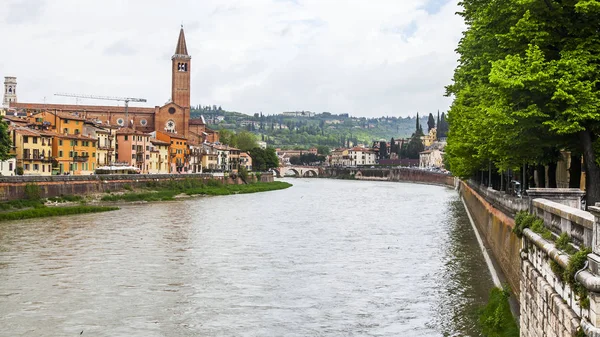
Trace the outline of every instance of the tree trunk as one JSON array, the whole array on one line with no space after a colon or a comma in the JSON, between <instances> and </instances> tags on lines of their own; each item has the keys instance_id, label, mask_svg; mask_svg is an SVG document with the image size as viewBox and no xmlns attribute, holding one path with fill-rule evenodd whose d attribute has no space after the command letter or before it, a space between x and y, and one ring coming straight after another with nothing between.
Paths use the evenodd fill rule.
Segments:
<instances>
[{"instance_id":1,"label":"tree trunk","mask_svg":"<svg viewBox=\"0 0 600 337\"><path fill-rule=\"evenodd\" d=\"M527 170L528 168L528 184L529 188L536 187L538 187L535 182L535 166L533 165L528 165Z\"/></svg>"},{"instance_id":2,"label":"tree trunk","mask_svg":"<svg viewBox=\"0 0 600 337\"><path fill-rule=\"evenodd\" d=\"M545 166L543 165L537 165L536 171L537 169L538 187L541 188L545 188L546 186L546 175Z\"/></svg>"},{"instance_id":3,"label":"tree trunk","mask_svg":"<svg viewBox=\"0 0 600 337\"><path fill-rule=\"evenodd\" d=\"M579 132L579 136L583 149L583 153L586 176L586 206L594 206L596 202L600 202L600 168L596 163L596 156L593 147L592 133L588 130Z\"/></svg>"},{"instance_id":4,"label":"tree trunk","mask_svg":"<svg viewBox=\"0 0 600 337\"><path fill-rule=\"evenodd\" d=\"M557 188L556 173L557 167L557 163L555 162L553 162L548 164L548 188Z\"/></svg>"},{"instance_id":5,"label":"tree trunk","mask_svg":"<svg viewBox=\"0 0 600 337\"><path fill-rule=\"evenodd\" d=\"M571 162L569 170L569 187L572 188L581 188L581 175L582 169L581 160L581 156L571 154Z\"/></svg>"}]
</instances>

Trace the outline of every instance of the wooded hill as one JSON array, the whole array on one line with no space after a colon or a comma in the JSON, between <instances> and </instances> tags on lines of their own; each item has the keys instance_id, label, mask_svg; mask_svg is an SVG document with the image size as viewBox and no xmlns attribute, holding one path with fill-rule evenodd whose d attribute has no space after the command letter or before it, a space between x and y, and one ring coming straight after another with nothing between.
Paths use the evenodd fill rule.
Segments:
<instances>
[{"instance_id":1,"label":"wooded hill","mask_svg":"<svg viewBox=\"0 0 600 337\"><path fill-rule=\"evenodd\" d=\"M287 148L307 148L313 146L324 145L332 148L362 144L370 146L374 141L407 138L415 131L416 117L398 117L384 116L375 118L359 117L354 117L347 114L333 114L328 112L304 114L300 112L295 116L279 114L275 115L265 115L258 113L251 115L223 110L220 106L198 106L193 108L191 114L192 118L203 115L209 127L216 130L225 129L236 132L244 130L249 131L256 135L258 140L266 141L269 146ZM425 126L427 133L428 114L424 114L420 120L421 125ZM437 112L432 115L437 119Z\"/></svg>"}]
</instances>

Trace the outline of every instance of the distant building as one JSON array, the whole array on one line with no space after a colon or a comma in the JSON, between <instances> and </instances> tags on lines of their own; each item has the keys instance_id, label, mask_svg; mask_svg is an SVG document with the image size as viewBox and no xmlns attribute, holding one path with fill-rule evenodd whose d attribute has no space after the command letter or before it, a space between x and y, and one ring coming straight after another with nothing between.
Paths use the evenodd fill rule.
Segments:
<instances>
[{"instance_id":1,"label":"distant building","mask_svg":"<svg viewBox=\"0 0 600 337\"><path fill-rule=\"evenodd\" d=\"M428 147L432 145L437 139L437 132L436 128L432 128L429 132L429 134L421 137L421 139L425 147Z\"/></svg>"},{"instance_id":2,"label":"distant building","mask_svg":"<svg viewBox=\"0 0 600 337\"><path fill-rule=\"evenodd\" d=\"M431 167L439 168L443 167L443 160L444 152L439 150L436 149L432 150L427 150L419 153L419 167L422 168L433 168Z\"/></svg>"},{"instance_id":3,"label":"distant building","mask_svg":"<svg viewBox=\"0 0 600 337\"><path fill-rule=\"evenodd\" d=\"M264 141L258 141L257 143L259 148L260 147L262 149L266 149L267 147L267 143Z\"/></svg>"},{"instance_id":4,"label":"distant building","mask_svg":"<svg viewBox=\"0 0 600 337\"><path fill-rule=\"evenodd\" d=\"M375 152L371 149L366 148L362 147L354 147L348 151L349 160L350 162L350 166L355 166L374 165L376 162L376 156Z\"/></svg>"},{"instance_id":5,"label":"distant building","mask_svg":"<svg viewBox=\"0 0 600 337\"><path fill-rule=\"evenodd\" d=\"M308 111L296 111L292 112L284 112L280 114L284 116L287 117L313 117L317 114L316 113Z\"/></svg>"},{"instance_id":6,"label":"distant building","mask_svg":"<svg viewBox=\"0 0 600 337\"><path fill-rule=\"evenodd\" d=\"M3 102L2 106L8 108L11 104L12 103L16 103L17 101L16 87L17 85L16 77L8 76L6 77L5 78L4 85L4 89Z\"/></svg>"}]
</instances>

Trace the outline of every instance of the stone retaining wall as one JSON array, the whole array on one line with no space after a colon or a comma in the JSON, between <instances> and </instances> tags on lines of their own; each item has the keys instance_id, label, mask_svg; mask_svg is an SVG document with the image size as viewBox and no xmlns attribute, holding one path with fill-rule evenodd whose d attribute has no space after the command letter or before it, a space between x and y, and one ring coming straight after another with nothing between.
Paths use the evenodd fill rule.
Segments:
<instances>
[{"instance_id":1,"label":"stone retaining wall","mask_svg":"<svg viewBox=\"0 0 600 337\"><path fill-rule=\"evenodd\" d=\"M387 181L420 183L440 185L455 187L455 178L450 175L431 171L407 168L339 168L335 167L325 169L323 176L332 178L343 177L352 177L358 180L366 180Z\"/></svg>"},{"instance_id":2,"label":"stone retaining wall","mask_svg":"<svg viewBox=\"0 0 600 337\"><path fill-rule=\"evenodd\" d=\"M519 299L521 273L520 266L521 258L520 260L521 239L516 236L512 231L514 224L513 219L494 207L475 191L465 183L461 181L459 188L460 193L464 200L476 226L486 245L491 251L494 258L497 262L511 289Z\"/></svg>"},{"instance_id":3,"label":"stone retaining wall","mask_svg":"<svg viewBox=\"0 0 600 337\"><path fill-rule=\"evenodd\" d=\"M149 182L166 181L172 180L177 181L189 179L207 181L212 179L221 181L226 184L241 184L244 182L238 177L234 178L220 174L162 174L158 175L138 174L133 175L101 175L79 176L24 176L0 177L0 201L7 201L11 200L22 199L26 197L25 188L28 184L34 184L40 187L41 197L44 198L66 195L84 195L96 193L105 193L109 191L120 191L127 187L142 187ZM261 182L270 182L274 181L274 177L272 173L268 172L266 173L261 173ZM256 178L253 174L249 174L249 182L254 182Z\"/></svg>"},{"instance_id":4,"label":"stone retaining wall","mask_svg":"<svg viewBox=\"0 0 600 337\"><path fill-rule=\"evenodd\" d=\"M554 254L547 254L556 251L553 244L543 239L538 235L527 229L523 241L523 260L521 266L520 327L522 337L539 337L543 336L564 337L574 336L580 326L581 317L588 318L590 309L584 309L579 306L578 299L572 290L551 268L550 260L564 268L568 262L567 254L561 255L557 259Z\"/></svg>"}]
</instances>

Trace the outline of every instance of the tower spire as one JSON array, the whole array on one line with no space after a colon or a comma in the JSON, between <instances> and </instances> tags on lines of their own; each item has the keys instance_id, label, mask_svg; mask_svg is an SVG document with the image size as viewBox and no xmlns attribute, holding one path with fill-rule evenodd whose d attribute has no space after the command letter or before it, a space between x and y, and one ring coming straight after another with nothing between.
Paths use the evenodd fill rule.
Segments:
<instances>
[{"instance_id":1,"label":"tower spire","mask_svg":"<svg viewBox=\"0 0 600 337\"><path fill-rule=\"evenodd\" d=\"M188 55L183 26L182 24L181 27L177 45L176 48L175 55Z\"/></svg>"}]
</instances>

